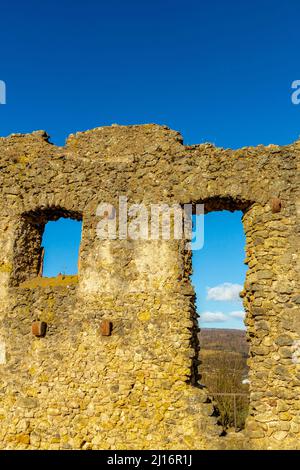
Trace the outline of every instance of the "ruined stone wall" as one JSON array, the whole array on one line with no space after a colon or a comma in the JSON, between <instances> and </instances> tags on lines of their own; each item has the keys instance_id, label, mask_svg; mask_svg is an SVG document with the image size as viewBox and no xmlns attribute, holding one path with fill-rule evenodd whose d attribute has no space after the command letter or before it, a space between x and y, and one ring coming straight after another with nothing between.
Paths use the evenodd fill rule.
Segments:
<instances>
[{"instance_id":1,"label":"ruined stone wall","mask_svg":"<svg viewBox=\"0 0 300 470\"><path fill-rule=\"evenodd\" d=\"M300 426L300 360L297 356L300 346L299 278L297 225L299 214L299 142L285 147L274 146L225 150L207 144L185 147L179 134L161 125L104 127L70 136L65 147L52 146L44 132L0 138L1 183L0 238L0 448L85 449L155 449L299 448ZM104 201L118 206L118 197L126 194L129 204L178 203L204 203L206 211L229 209L243 211L248 269L243 295L250 348L250 410L245 432L222 438L207 392L198 386L195 368L198 345L195 341L197 322L194 304L194 292L190 282L190 255L179 240L99 240L96 233L98 204ZM45 280L36 279L40 266L40 244L45 222L66 216L83 220L78 276ZM40 339L32 335L31 325L34 320L47 321L47 334ZM100 336L100 324L104 318L113 323L112 336ZM274 213L274 198L280 199L281 207Z\"/></svg>"}]
</instances>

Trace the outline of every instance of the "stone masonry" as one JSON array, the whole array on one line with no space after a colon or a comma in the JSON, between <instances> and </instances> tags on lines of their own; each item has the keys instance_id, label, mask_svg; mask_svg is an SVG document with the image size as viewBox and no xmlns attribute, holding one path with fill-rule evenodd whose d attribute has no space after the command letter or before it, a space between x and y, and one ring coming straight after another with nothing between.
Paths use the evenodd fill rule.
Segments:
<instances>
[{"instance_id":1,"label":"stone masonry","mask_svg":"<svg viewBox=\"0 0 300 470\"><path fill-rule=\"evenodd\" d=\"M180 134L164 126L150 125L104 127L70 136L64 148L52 145L43 131L0 138L1 185L0 236L0 449L224 449L239 448L300 449L300 296L297 228L299 231L299 165L300 141L284 147L272 145L232 150L217 148L210 144L184 146ZM221 210L242 210L246 242L247 275L242 293L246 314L247 333L250 344L250 410L244 432L222 436L212 403L205 389L199 385L196 371L198 350L194 291L190 283L191 253L185 250L182 240L99 240L96 233L98 204L104 201L117 206L119 195L127 195L129 203L204 204L206 212ZM63 216L83 221L78 276L38 277L41 266L41 240L45 223ZM32 335L32 323L39 320L48 323L45 337ZM101 324L105 319L112 323L112 335L101 336Z\"/></svg>"}]
</instances>

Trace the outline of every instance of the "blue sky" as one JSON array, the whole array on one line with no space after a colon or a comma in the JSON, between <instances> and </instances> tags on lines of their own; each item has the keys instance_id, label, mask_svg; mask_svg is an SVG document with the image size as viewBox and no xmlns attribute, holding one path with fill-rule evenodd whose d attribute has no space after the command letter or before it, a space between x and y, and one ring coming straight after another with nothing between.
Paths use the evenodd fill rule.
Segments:
<instances>
[{"instance_id":1,"label":"blue sky","mask_svg":"<svg viewBox=\"0 0 300 470\"><path fill-rule=\"evenodd\" d=\"M210 141L219 146L237 148L242 146L274 143L287 144L300 138L300 105L292 105L292 81L300 79L299 38L300 0L254 0L250 1L230 0L201 1L197 0L141 0L81 1L77 0L51 1L30 0L26 2L2 0L1 5L0 54L0 79L6 83L7 104L0 106L0 137L13 133L45 129L57 145L62 145L70 133L113 123L126 124L156 123L165 124L181 132L187 145ZM210 214L207 218L206 244L203 252L196 255L194 261L196 268L201 264L206 277L195 282L198 293L198 306L203 312L228 314L239 311L240 306L216 299L216 291L206 291L207 287L223 286L224 295L219 289L219 297L228 294L229 284L243 284L244 269L227 262L227 271L216 264L221 258L214 255L212 227L221 222L219 248L221 253L241 253L244 241L242 235L235 242L232 235L239 224L235 215ZM225 327L237 324L238 320L231 316L229 320L220 320L217 325ZM56 239L51 232L46 243L49 247ZM207 261L210 254L214 262Z\"/></svg>"},{"instance_id":2,"label":"blue sky","mask_svg":"<svg viewBox=\"0 0 300 470\"><path fill-rule=\"evenodd\" d=\"M108 1L86 0L42 1L38 0L18 1L2 0L1 8L0 46L1 50L0 77L7 85L7 106L0 106L0 136L14 132L28 132L41 128L47 130L55 143L62 145L69 133L111 123L128 124L151 122L165 124L181 132L187 144L213 141L217 146L234 147L272 143L287 144L297 139L300 133L300 106L293 105L290 98L292 81L300 78L299 63L299 28L300 0L253 0L249 1L231 0L150 0L112 0Z\"/></svg>"},{"instance_id":3,"label":"blue sky","mask_svg":"<svg viewBox=\"0 0 300 470\"><path fill-rule=\"evenodd\" d=\"M245 258L245 237L241 220L242 212L219 211L206 214L204 218L204 244L202 249L193 251L193 270L192 281L197 295L197 310L200 315L200 326L213 328L215 327L244 329L244 311L239 293L244 282L247 266L243 263Z\"/></svg>"},{"instance_id":4,"label":"blue sky","mask_svg":"<svg viewBox=\"0 0 300 470\"><path fill-rule=\"evenodd\" d=\"M43 275L46 277L51 277L60 274L76 274L78 271L78 258L81 236L82 222L61 218L56 221L51 221L46 224L42 242L45 249Z\"/></svg>"}]
</instances>

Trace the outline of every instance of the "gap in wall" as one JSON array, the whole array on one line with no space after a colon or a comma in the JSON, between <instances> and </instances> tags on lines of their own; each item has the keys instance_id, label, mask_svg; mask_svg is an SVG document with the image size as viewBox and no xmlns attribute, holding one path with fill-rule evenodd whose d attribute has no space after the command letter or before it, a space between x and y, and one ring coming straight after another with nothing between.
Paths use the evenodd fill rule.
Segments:
<instances>
[{"instance_id":1,"label":"gap in wall","mask_svg":"<svg viewBox=\"0 0 300 470\"><path fill-rule=\"evenodd\" d=\"M81 236L82 222L74 219L62 217L55 221L50 221L46 223L42 241L42 246L44 249L43 277L54 277L60 274L65 275L73 275L78 274L78 261Z\"/></svg>"},{"instance_id":2,"label":"gap in wall","mask_svg":"<svg viewBox=\"0 0 300 470\"><path fill-rule=\"evenodd\" d=\"M240 210L232 212L225 210L210 212L204 216L193 216L193 225L200 222L200 217L204 217L204 244L202 249L192 251L192 261L193 273L191 278L196 294L196 306L201 330L199 334L200 350L199 358L200 362L199 369L200 383L206 387L209 395L213 398L219 413L219 423L223 426L224 432L243 429L248 412L249 391L247 362L248 354L248 345L246 341L244 318L245 313L239 293L243 288L247 267L244 263L246 240L241 219L243 214ZM242 395L219 395L221 393Z\"/></svg>"}]
</instances>

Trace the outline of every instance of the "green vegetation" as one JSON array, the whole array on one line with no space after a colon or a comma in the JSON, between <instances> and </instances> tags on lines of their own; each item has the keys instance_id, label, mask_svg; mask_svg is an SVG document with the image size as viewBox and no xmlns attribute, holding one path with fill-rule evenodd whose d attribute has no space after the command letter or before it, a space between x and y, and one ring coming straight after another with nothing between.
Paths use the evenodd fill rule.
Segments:
<instances>
[{"instance_id":1,"label":"green vegetation","mask_svg":"<svg viewBox=\"0 0 300 470\"><path fill-rule=\"evenodd\" d=\"M209 394L212 398L219 415L219 421L225 431L235 427L234 408L234 399L236 403L236 430L243 429L248 412L249 392L249 385L242 383L248 374L247 362L248 349L244 331L234 330L208 329L203 329L200 334L200 363L199 370L201 377L201 383L206 386ZM228 394L243 394L237 395L218 395L223 393Z\"/></svg>"}]
</instances>

